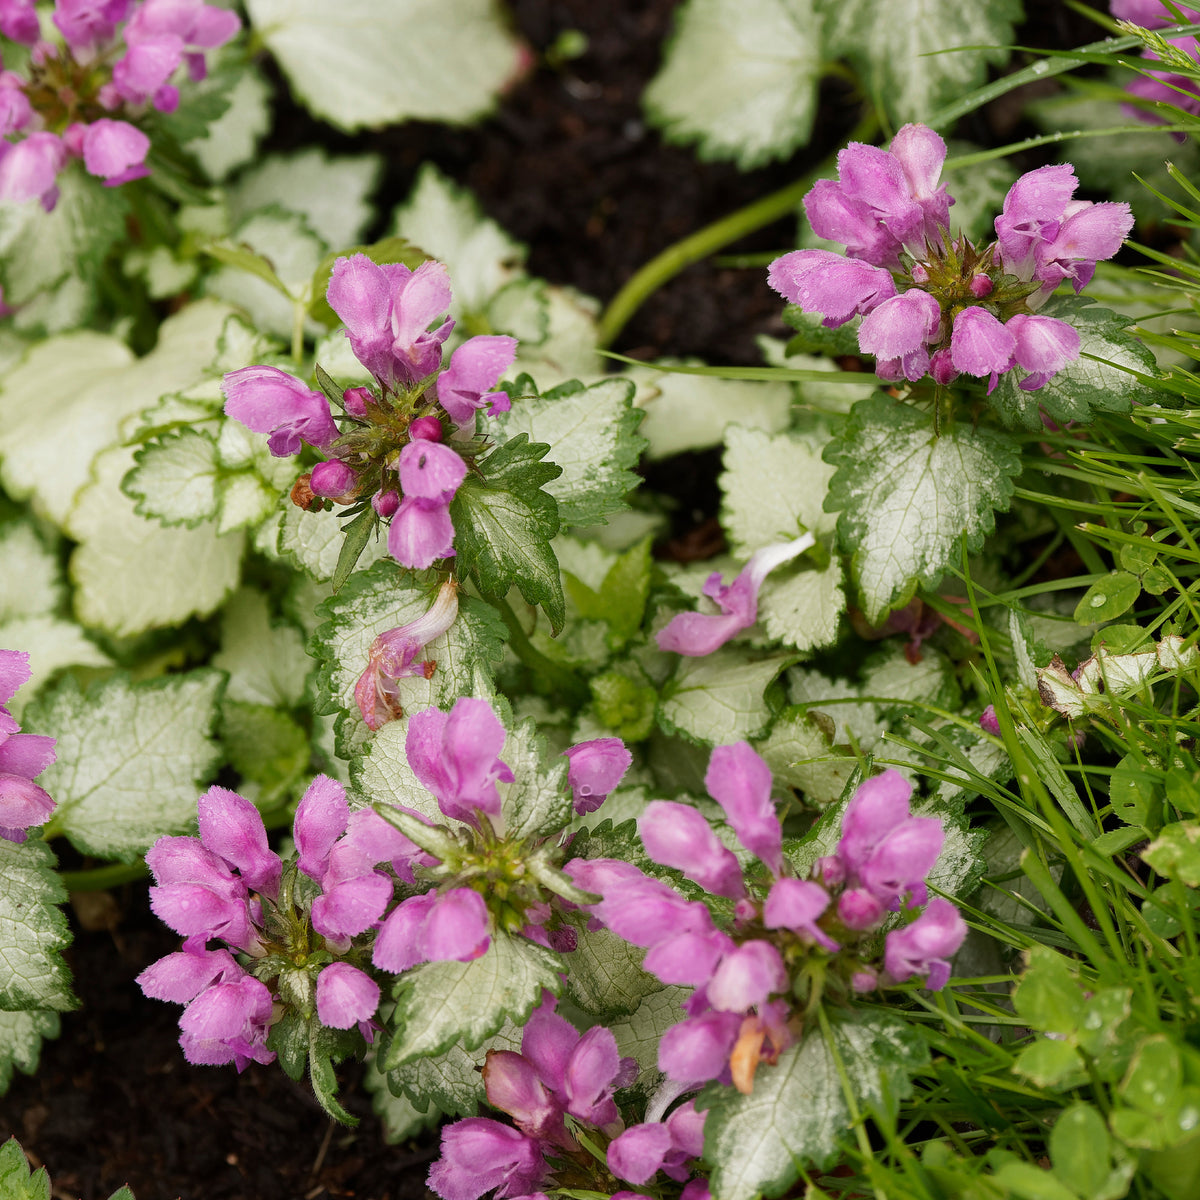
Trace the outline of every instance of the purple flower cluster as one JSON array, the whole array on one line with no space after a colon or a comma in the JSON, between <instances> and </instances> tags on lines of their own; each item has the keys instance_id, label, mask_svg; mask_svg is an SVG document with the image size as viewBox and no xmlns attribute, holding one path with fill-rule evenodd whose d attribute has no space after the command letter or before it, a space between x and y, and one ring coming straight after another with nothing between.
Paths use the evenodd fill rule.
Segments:
<instances>
[{"instance_id":1,"label":"purple flower cluster","mask_svg":"<svg viewBox=\"0 0 1200 1200\"><path fill-rule=\"evenodd\" d=\"M659 1066L670 1078L689 1089L715 1078L750 1093L758 1063L772 1063L794 1040L804 1011L792 1011L812 956L827 959L820 974L826 991L840 983L846 994L924 976L930 989L941 989L949 975L948 959L961 943L967 928L953 905L939 898L927 903L925 877L937 859L944 837L940 820L909 815L910 787L894 769L863 783L846 809L837 851L817 863L812 880L790 877L783 855L781 827L771 799L772 779L768 766L746 742L714 749L705 782L742 846L766 865L770 886L752 890L737 860L694 807L669 801L652 801L638 823L649 858L734 903L731 928L719 928L706 903L685 900L674 888L627 863L605 859L572 861L565 868L578 885L603 896L591 915L626 940L647 950L643 966L664 983L696 988L684 1005L686 1018L666 1032L660 1043ZM926 905L916 920L886 934L882 971L869 960L869 940L888 915ZM809 1007L820 999L819 991L805 1000Z\"/></svg>"},{"instance_id":2,"label":"purple flower cluster","mask_svg":"<svg viewBox=\"0 0 1200 1200\"><path fill-rule=\"evenodd\" d=\"M193 0L58 0L52 18L62 42L43 40L33 0L0 0L0 34L32 47L27 78L11 70L0 73L0 200L19 202L37 198L49 212L57 200L56 176L71 158L81 158L86 170L112 187L149 174L145 161L151 141L129 118L135 120L151 108L172 113L180 101L174 79L182 67L194 81L205 78L205 52L229 41L240 29L240 19L232 11Z\"/></svg>"},{"instance_id":3,"label":"purple flower cluster","mask_svg":"<svg viewBox=\"0 0 1200 1200\"><path fill-rule=\"evenodd\" d=\"M447 1126L442 1132L441 1155L429 1171L428 1186L444 1200L474 1200L495 1188L497 1197L539 1197L541 1187L576 1186L585 1179L591 1190L612 1194L614 1179L639 1186L647 1183L661 1170L677 1183L689 1180L688 1162L702 1154L705 1113L697 1113L691 1100L677 1108L666 1119L625 1128L614 1100L614 1092L635 1082L636 1060L620 1057L613 1033L599 1026L582 1035L554 1009L554 999L548 996L524 1027L520 1053L494 1050L488 1053L483 1073L488 1104L512 1117L517 1129L490 1118L469 1118ZM607 1176L572 1131L584 1126L594 1143L607 1142ZM683 1189L683 1200L709 1200L708 1184L694 1179ZM623 1190L615 1196L637 1195Z\"/></svg>"},{"instance_id":4,"label":"purple flower cluster","mask_svg":"<svg viewBox=\"0 0 1200 1200\"><path fill-rule=\"evenodd\" d=\"M1195 79L1164 70L1143 75L1126 86L1125 91L1142 100L1164 102L1194 115L1200 115L1200 90ZM1160 0L1111 0L1110 11L1114 17L1134 23L1148 29L1158 29L1177 24L1176 18ZM1200 45L1195 37L1176 37L1169 39L1182 51L1200 62ZM1163 118L1134 105L1123 106L1129 115L1148 123L1163 123ZM1192 7L1175 5L1185 23L1200 23L1200 11ZM1142 52L1143 59L1155 61L1160 57L1147 46ZM1185 134L1177 132L1173 136L1179 141L1185 141Z\"/></svg>"},{"instance_id":5,"label":"purple flower cluster","mask_svg":"<svg viewBox=\"0 0 1200 1200\"><path fill-rule=\"evenodd\" d=\"M55 801L33 780L55 760L55 738L43 735L21 734L19 724L4 706L30 677L27 653L0 649L0 838L17 843L24 842L27 837L26 829L44 824L54 809Z\"/></svg>"},{"instance_id":6,"label":"purple flower cluster","mask_svg":"<svg viewBox=\"0 0 1200 1200\"><path fill-rule=\"evenodd\" d=\"M156 882L150 890L151 908L162 921L185 938L184 946L143 970L138 981L147 996L186 1005L180 1020L180 1043L187 1060L199 1064L271 1062L275 1054L265 1047L270 1026L283 1015L284 1003L270 985L284 968L307 967L313 980L316 1015L328 1028L358 1029L369 1041L381 991L373 978L345 958L361 961L365 953L352 939L374 928L393 897L394 879L375 867L388 860L396 877L409 880L420 851L371 809L350 813L341 784L322 775L309 787L296 812L293 830L299 856L296 867L320 888L302 904L294 867L289 869L269 847L261 815L249 801L226 788L212 787L198 800L199 837L161 837L145 855ZM244 954L250 969L238 962L231 950ZM210 940L225 944L210 950Z\"/></svg>"},{"instance_id":7,"label":"purple flower cluster","mask_svg":"<svg viewBox=\"0 0 1200 1200\"><path fill-rule=\"evenodd\" d=\"M1080 353L1080 336L1067 322L1035 313L1060 283L1069 279L1077 294L1092 277L1097 262L1115 254L1134 223L1127 203L1074 201L1077 182L1070 164L1049 166L1026 173L1012 185L995 225L997 240L981 250L949 232L949 206L954 202L939 182L946 151L944 141L925 125L909 124L897 132L889 150L854 142L838 154L839 179L819 181L804 199L812 231L846 246L846 255L816 249L795 251L775 260L769 271L770 286L807 312L822 314L826 327L837 327L860 315L859 347L877 359L876 374L888 382L917 381L929 374L937 385L948 385L960 374L987 378L989 394L1006 371L1021 371L1020 388L1037 390Z\"/></svg>"},{"instance_id":8,"label":"purple flower cluster","mask_svg":"<svg viewBox=\"0 0 1200 1200\"><path fill-rule=\"evenodd\" d=\"M414 271L401 264L377 264L361 253L335 261L326 298L344 324L354 354L375 380L376 388L352 387L342 394L343 428L334 421L328 399L286 372L271 366L251 366L225 375L226 413L256 432L268 433L271 453L280 457L296 454L305 442L329 456L302 479L292 497L304 505L371 503L379 517L389 522L388 550L405 567L421 569L454 554L454 529L448 509L479 447L471 443L479 410L493 416L510 409L509 398L495 387L515 358L515 338L480 334L459 345L442 370L443 345L454 324L444 317L452 297L445 264L427 260Z\"/></svg>"},{"instance_id":9,"label":"purple flower cluster","mask_svg":"<svg viewBox=\"0 0 1200 1200\"><path fill-rule=\"evenodd\" d=\"M689 612L677 614L656 636L659 649L695 657L710 654L757 621L757 608L759 592L769 573L813 546L816 540L810 533L788 542L773 544L755 552L731 585L725 585L719 572L712 573L704 583L703 594L714 602L720 611L716 614Z\"/></svg>"}]
</instances>

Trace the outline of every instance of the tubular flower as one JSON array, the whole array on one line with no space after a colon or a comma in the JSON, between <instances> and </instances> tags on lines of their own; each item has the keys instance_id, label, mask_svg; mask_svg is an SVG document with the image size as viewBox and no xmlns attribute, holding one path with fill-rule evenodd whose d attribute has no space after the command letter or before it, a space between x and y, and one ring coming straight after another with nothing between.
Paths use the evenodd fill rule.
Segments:
<instances>
[{"instance_id":1,"label":"tubular flower","mask_svg":"<svg viewBox=\"0 0 1200 1200\"><path fill-rule=\"evenodd\" d=\"M996 223L996 242L979 249L950 232L949 208L953 201L939 181L946 147L938 135L923 125L909 124L897 132L889 150L853 143L839 154L839 179L818 182L804 201L814 233L846 245L846 257L824 250L797 250L772 262L767 281L785 298L834 328L860 315L859 347L876 358L876 374L890 382L916 382L928 374L943 387L962 373L988 379L990 392L1003 374L1017 369L1023 390L1037 390L1080 354L1080 335L1065 321L1033 314L1064 280L1078 293L1092 277L1097 262L1114 256L1133 224L1128 204L1074 201L1077 183L1070 165L1050 166L1026 173L1012 185Z\"/></svg>"},{"instance_id":2,"label":"tubular flower","mask_svg":"<svg viewBox=\"0 0 1200 1200\"><path fill-rule=\"evenodd\" d=\"M4 706L30 677L27 653L0 649L0 838L16 843L27 840L27 830L44 824L54 810L55 802L44 789L32 781L55 760L55 738L42 735L20 734L20 726Z\"/></svg>"}]
</instances>

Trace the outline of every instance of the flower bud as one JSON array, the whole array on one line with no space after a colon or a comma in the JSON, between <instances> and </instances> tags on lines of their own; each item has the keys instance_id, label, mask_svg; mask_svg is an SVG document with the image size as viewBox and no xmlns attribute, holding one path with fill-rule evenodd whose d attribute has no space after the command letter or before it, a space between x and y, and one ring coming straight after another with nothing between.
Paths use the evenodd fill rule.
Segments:
<instances>
[{"instance_id":1,"label":"flower bud","mask_svg":"<svg viewBox=\"0 0 1200 1200\"><path fill-rule=\"evenodd\" d=\"M409 426L409 438L438 442L442 440L443 432L441 423L436 417L430 416L415 419Z\"/></svg>"},{"instance_id":2,"label":"flower bud","mask_svg":"<svg viewBox=\"0 0 1200 1200\"><path fill-rule=\"evenodd\" d=\"M366 413L366 405L372 398L370 390L363 386L346 388L343 395L344 410L353 417L364 417Z\"/></svg>"},{"instance_id":3,"label":"flower bud","mask_svg":"<svg viewBox=\"0 0 1200 1200\"><path fill-rule=\"evenodd\" d=\"M311 472L310 487L314 495L333 499L344 503L354 498L357 473L350 467L336 458L316 465Z\"/></svg>"},{"instance_id":4,"label":"flower bud","mask_svg":"<svg viewBox=\"0 0 1200 1200\"><path fill-rule=\"evenodd\" d=\"M395 489L377 492L372 498L371 504L380 517L388 519L396 512L400 504L400 498L398 492Z\"/></svg>"},{"instance_id":5,"label":"flower bud","mask_svg":"<svg viewBox=\"0 0 1200 1200\"><path fill-rule=\"evenodd\" d=\"M980 272L974 276L971 281L969 287L973 296L978 299L982 299L990 295L993 290L993 283L989 276Z\"/></svg>"}]
</instances>

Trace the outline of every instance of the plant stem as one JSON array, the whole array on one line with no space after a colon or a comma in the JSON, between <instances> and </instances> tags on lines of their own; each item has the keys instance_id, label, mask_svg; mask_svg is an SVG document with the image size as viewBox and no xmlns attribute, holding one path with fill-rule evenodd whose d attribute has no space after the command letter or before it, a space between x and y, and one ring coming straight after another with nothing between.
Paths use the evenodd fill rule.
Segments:
<instances>
[{"instance_id":1,"label":"plant stem","mask_svg":"<svg viewBox=\"0 0 1200 1200\"><path fill-rule=\"evenodd\" d=\"M590 691L585 681L569 668L553 661L533 646L507 600L501 599L488 599L501 616L509 630L509 645L522 663L544 679L554 691L575 705L581 706L586 703L590 695Z\"/></svg>"},{"instance_id":2,"label":"plant stem","mask_svg":"<svg viewBox=\"0 0 1200 1200\"><path fill-rule=\"evenodd\" d=\"M684 269L730 244L793 212L816 180L833 171L837 155L831 155L804 177L699 230L667 248L641 267L615 295L603 314L599 323L597 345L602 348L611 345L633 314L652 293ZM878 121L873 112L863 118L850 135L849 141L870 141L878 129Z\"/></svg>"},{"instance_id":3,"label":"plant stem","mask_svg":"<svg viewBox=\"0 0 1200 1200\"><path fill-rule=\"evenodd\" d=\"M149 872L143 860L139 859L133 863L112 863L101 867L72 871L61 872L59 877L69 892L86 892L99 891L144 878Z\"/></svg>"}]
</instances>

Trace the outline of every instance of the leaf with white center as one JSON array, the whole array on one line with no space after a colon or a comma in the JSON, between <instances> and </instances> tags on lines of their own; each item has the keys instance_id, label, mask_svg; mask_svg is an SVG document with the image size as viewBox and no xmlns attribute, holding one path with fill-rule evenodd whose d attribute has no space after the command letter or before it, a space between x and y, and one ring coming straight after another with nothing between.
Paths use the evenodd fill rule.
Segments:
<instances>
[{"instance_id":1,"label":"leaf with white center","mask_svg":"<svg viewBox=\"0 0 1200 1200\"><path fill-rule=\"evenodd\" d=\"M166 527L181 525L192 528L215 517L217 510L217 483L219 475L215 440L210 434L189 427L135 452L136 465L123 480L122 489L135 503L135 511L141 516L157 520Z\"/></svg>"},{"instance_id":2,"label":"leaf with white center","mask_svg":"<svg viewBox=\"0 0 1200 1200\"><path fill-rule=\"evenodd\" d=\"M339 725L339 754L349 742L351 729L362 724L354 695L355 686L368 664L371 645L380 634L406 625L427 613L438 591L414 582L414 576L389 560L353 575L345 587L317 610L326 620L317 629L311 646L319 661L316 677L317 710L345 714ZM429 679L420 674L397 681L398 701L405 712L416 712L432 706L449 709L458 697L471 694L480 681L489 680L502 655L506 629L493 607L477 599L459 594L459 613L450 628L417 652L416 661L437 663Z\"/></svg>"},{"instance_id":3,"label":"leaf with white center","mask_svg":"<svg viewBox=\"0 0 1200 1200\"><path fill-rule=\"evenodd\" d=\"M178 624L194 615L204 616L216 609L237 585L245 538L240 531L219 536L211 523L194 528L165 528L136 514L132 501L121 491L121 482L134 463L131 449L117 445L96 457L92 481L82 488L64 527L80 543L70 559L70 574L76 586L75 613L84 625L98 627L119 636L129 636L149 629Z\"/></svg>"},{"instance_id":4,"label":"leaf with white center","mask_svg":"<svg viewBox=\"0 0 1200 1200\"><path fill-rule=\"evenodd\" d=\"M374 214L368 198L376 187L382 167L382 160L374 155L330 157L321 148L310 148L288 156L272 155L247 169L227 191L231 218L236 223L256 210L277 206L299 213L313 232L333 251L360 242Z\"/></svg>"},{"instance_id":5,"label":"leaf with white center","mask_svg":"<svg viewBox=\"0 0 1200 1200\"><path fill-rule=\"evenodd\" d=\"M364 1085L371 1094L372 1108L382 1125L385 1143L392 1145L412 1139L440 1120L443 1111L435 1104L430 1105L427 1098L425 1111L420 1111L402 1090L397 1096L389 1087L387 1075L379 1069L376 1053L369 1053L363 1076Z\"/></svg>"},{"instance_id":6,"label":"leaf with white center","mask_svg":"<svg viewBox=\"0 0 1200 1200\"><path fill-rule=\"evenodd\" d=\"M1097 412L1129 412L1133 404L1155 403L1159 394L1138 381L1134 374L1156 375L1155 359L1151 350L1127 331L1132 319L1096 305L1088 298L1054 297L1038 310L1038 315L1060 319L1076 329L1081 339L1080 357L1063 368L1038 390L1021 391L1015 372L1006 373L988 401L1008 426L1041 429L1043 409L1056 423L1089 422Z\"/></svg>"},{"instance_id":7,"label":"leaf with white center","mask_svg":"<svg viewBox=\"0 0 1200 1200\"><path fill-rule=\"evenodd\" d=\"M832 723L793 705L781 712L766 738L755 744L755 749L767 763L777 784L800 789L811 803L823 805L833 803L842 795L846 784L857 767L857 759L844 752L836 752L830 742Z\"/></svg>"},{"instance_id":8,"label":"leaf with white center","mask_svg":"<svg viewBox=\"0 0 1200 1200\"><path fill-rule=\"evenodd\" d=\"M39 776L39 782L58 802L47 829L64 835L85 854L130 861L163 834L184 832L195 819L197 795L221 759L211 735L224 677L219 671L203 670L134 683L120 675L81 692L75 680L67 676L52 692L37 699L25 712L26 731L56 736L56 761Z\"/></svg>"},{"instance_id":9,"label":"leaf with white center","mask_svg":"<svg viewBox=\"0 0 1200 1200\"><path fill-rule=\"evenodd\" d=\"M184 147L199 163L210 179L216 182L224 180L232 170L253 158L259 141L269 130L271 90L258 69L247 63L228 93L229 108L209 124L204 136L189 140Z\"/></svg>"},{"instance_id":10,"label":"leaf with white center","mask_svg":"<svg viewBox=\"0 0 1200 1200\"><path fill-rule=\"evenodd\" d=\"M531 443L549 443L548 459L563 469L561 475L545 484L545 490L558 501L560 521L566 526L587 526L605 523L605 515L626 509L625 495L641 481L632 470L647 442L635 433L643 414L632 406L634 387L628 380L613 378L586 387L574 380L539 396L534 381L523 375L511 389L516 398L511 411L501 418L494 436L500 445L523 433Z\"/></svg>"},{"instance_id":11,"label":"leaf with white center","mask_svg":"<svg viewBox=\"0 0 1200 1200\"><path fill-rule=\"evenodd\" d=\"M727 427L732 424L777 433L785 429L789 422L793 399L792 388L788 383L725 380L716 377L676 374L637 367L625 372L639 386L634 402L647 413L638 433L648 440L647 458L652 460L670 457L688 450L706 449L722 442Z\"/></svg>"},{"instance_id":12,"label":"leaf with white center","mask_svg":"<svg viewBox=\"0 0 1200 1200\"><path fill-rule=\"evenodd\" d=\"M564 828L570 821L573 814L571 790L567 787L568 761L561 755L551 758L545 739L537 731L536 724L530 717L508 732L501 757L513 773L514 779L510 784L501 784L503 824L509 836L520 839L548 837Z\"/></svg>"},{"instance_id":13,"label":"leaf with white center","mask_svg":"<svg viewBox=\"0 0 1200 1200\"><path fill-rule=\"evenodd\" d=\"M87 174L80 163L72 163L58 175L59 199L52 212L47 214L36 199L19 205L7 202L0 206L0 281L7 304L22 306L74 275L91 281L111 247L125 235L125 219L130 203L120 188L105 187L100 179Z\"/></svg>"},{"instance_id":14,"label":"leaf with white center","mask_svg":"<svg viewBox=\"0 0 1200 1200\"><path fill-rule=\"evenodd\" d=\"M733 425L725 431L724 472L718 480L722 493L722 523L730 537L737 555L744 558L770 544L791 540L805 530L819 537L833 532L837 519L822 508L835 469L821 460L822 450L828 439L813 436L798 437L787 434L773 435L762 430Z\"/></svg>"},{"instance_id":15,"label":"leaf with white center","mask_svg":"<svg viewBox=\"0 0 1200 1200\"><path fill-rule=\"evenodd\" d=\"M903 647L896 641L891 641L871 656L863 672L862 694L903 705L907 703L928 704L943 708L958 709L961 699L953 663L943 654L927 646L922 647L920 660L914 663L909 660ZM896 712L883 703L878 706L886 716Z\"/></svg>"},{"instance_id":16,"label":"leaf with white center","mask_svg":"<svg viewBox=\"0 0 1200 1200\"><path fill-rule=\"evenodd\" d=\"M0 481L15 498L32 498L35 507L62 525L80 488L87 482L95 454L118 440L124 420L158 403L160 397L193 385L204 376L217 351L217 344L230 309L204 300L190 305L162 323L155 350L136 360L125 344L115 337L84 332L53 337L37 344L17 368L6 374L0 393Z\"/></svg>"},{"instance_id":17,"label":"leaf with white center","mask_svg":"<svg viewBox=\"0 0 1200 1200\"><path fill-rule=\"evenodd\" d=\"M247 8L253 28L276 58L295 95L317 116L348 132L394 124L411 118L465 124L492 110L499 92L521 69L522 46L509 34L495 0L407 0L403 3L380 3L376 0L344 0L333 6L325 0L249 0Z\"/></svg>"},{"instance_id":18,"label":"leaf with white center","mask_svg":"<svg viewBox=\"0 0 1200 1200\"><path fill-rule=\"evenodd\" d=\"M41 539L31 523L23 520L0 524L0 561L5 565L0 575L0 624L16 618L52 613L62 601L64 593L58 557Z\"/></svg>"},{"instance_id":19,"label":"leaf with white center","mask_svg":"<svg viewBox=\"0 0 1200 1200\"><path fill-rule=\"evenodd\" d=\"M285 508L279 527L275 548L277 555L303 568L316 581L330 581L336 569L344 538L342 525L335 513L325 512L310 512L290 504ZM359 571L387 555L386 537L381 532L367 543L358 561Z\"/></svg>"},{"instance_id":20,"label":"leaf with white center","mask_svg":"<svg viewBox=\"0 0 1200 1200\"><path fill-rule=\"evenodd\" d=\"M221 648L212 660L212 665L229 673L229 680L225 694L228 699L254 704L287 708L299 705L304 698L307 675L314 661L306 654L302 633L288 622L273 622L266 598L257 590L244 588L234 595L224 609L221 622Z\"/></svg>"},{"instance_id":21,"label":"leaf with white center","mask_svg":"<svg viewBox=\"0 0 1200 1200\"><path fill-rule=\"evenodd\" d=\"M0 839L0 876L5 882L0 891L0 1011L41 1010L67 1011L78 1006L71 989L71 974L61 954L73 939L61 905L68 895L55 870L55 855L35 833L22 844ZM48 772L38 778L44 787Z\"/></svg>"},{"instance_id":22,"label":"leaf with white center","mask_svg":"<svg viewBox=\"0 0 1200 1200\"><path fill-rule=\"evenodd\" d=\"M778 655L762 659L748 659L744 650L736 647L724 647L706 656L682 659L674 679L664 687L658 717L666 730L711 745L720 745L761 735L769 723L772 711L764 693L782 670L795 660L794 656Z\"/></svg>"},{"instance_id":23,"label":"leaf with white center","mask_svg":"<svg viewBox=\"0 0 1200 1200\"><path fill-rule=\"evenodd\" d=\"M551 286L545 290L548 329L543 339L537 342L519 340L512 373L528 372L542 388L550 388L574 379L589 380L606 375L606 362L597 351L599 304L595 299L572 288Z\"/></svg>"},{"instance_id":24,"label":"leaf with white center","mask_svg":"<svg viewBox=\"0 0 1200 1200\"><path fill-rule=\"evenodd\" d=\"M562 986L559 974L565 968L560 956L524 938L496 930L486 954L469 962L427 962L400 976L394 990L396 1008L393 1020L396 1031L383 1066L390 1070L419 1058L440 1054L458 1042L469 1052L511 1020L519 1026L540 1002L543 988L557 995Z\"/></svg>"},{"instance_id":25,"label":"leaf with white center","mask_svg":"<svg viewBox=\"0 0 1200 1200\"><path fill-rule=\"evenodd\" d=\"M805 652L831 644L836 639L841 616L846 608L841 564L836 559L822 569L810 569L790 572L785 569L767 578L760 592L758 616L772 642L781 641L800 652Z\"/></svg>"},{"instance_id":26,"label":"leaf with white center","mask_svg":"<svg viewBox=\"0 0 1200 1200\"><path fill-rule=\"evenodd\" d=\"M701 159L733 159L743 171L786 156L809 139L815 114L821 59L821 21L812 0L692 0L677 11L674 35L668 45L664 66L646 90L644 102L649 118L674 142L697 142Z\"/></svg>"},{"instance_id":27,"label":"leaf with white center","mask_svg":"<svg viewBox=\"0 0 1200 1200\"><path fill-rule=\"evenodd\" d=\"M663 1077L658 1069L658 1049L662 1035L685 1016L681 1005L692 993L692 989L677 987L663 987L656 982L656 989L647 994L629 1015L606 1023L613 1033L621 1056L634 1058L640 1069L639 1080L633 1085L643 1091L652 1090Z\"/></svg>"},{"instance_id":28,"label":"leaf with white center","mask_svg":"<svg viewBox=\"0 0 1200 1200\"><path fill-rule=\"evenodd\" d=\"M1023 16L1019 0L991 0L986 4L965 4L960 0L816 0L825 21L825 55L846 57L863 73L866 92L883 100L894 125L929 119L939 108L985 82L988 65L1006 63L1014 37L1014 24Z\"/></svg>"},{"instance_id":29,"label":"leaf with white center","mask_svg":"<svg viewBox=\"0 0 1200 1200\"><path fill-rule=\"evenodd\" d=\"M230 241L235 248L248 247L253 254L265 258L289 294L285 297L275 286L251 271L236 265L223 265L209 275L206 282L207 292L243 309L256 327L282 338L291 338L294 322L294 301L307 302L310 281L326 250L325 244L300 214L273 207L252 214L234 230Z\"/></svg>"},{"instance_id":30,"label":"leaf with white center","mask_svg":"<svg viewBox=\"0 0 1200 1200\"><path fill-rule=\"evenodd\" d=\"M826 459L838 467L830 485L827 507L839 512L838 531L842 548L853 556L853 572L867 620L878 626L890 610L906 602L920 582L934 588L960 552L960 539L965 535L969 551L977 550L994 526L994 510L1007 508L1021 464L1018 444L1001 432L961 422L936 434L928 416L881 393L855 405L844 431L826 448Z\"/></svg>"},{"instance_id":31,"label":"leaf with white center","mask_svg":"<svg viewBox=\"0 0 1200 1200\"><path fill-rule=\"evenodd\" d=\"M408 716L387 723L367 745L365 754L351 760L351 776L355 789L371 803L396 805L413 810L434 823L445 824L447 819L438 807L435 799L418 779L408 762L406 748Z\"/></svg>"},{"instance_id":32,"label":"leaf with white center","mask_svg":"<svg viewBox=\"0 0 1200 1200\"><path fill-rule=\"evenodd\" d=\"M578 931L577 948L571 953L567 987L570 999L586 1012L604 1018L607 1025L610 1017L634 1013L648 996L661 990L662 984L641 967L646 950L633 946L605 927L591 932L586 927Z\"/></svg>"},{"instance_id":33,"label":"leaf with white center","mask_svg":"<svg viewBox=\"0 0 1200 1200\"><path fill-rule=\"evenodd\" d=\"M833 1163L852 1123L837 1065L820 1031L813 1022L802 1041L785 1051L774 1066L760 1065L755 1075L753 1091L746 1096L728 1087L709 1085L698 1099L698 1107L709 1110L705 1125L705 1161L711 1164L710 1187L721 1200L754 1200L762 1194L780 1195L798 1179L801 1168L811 1164L823 1169ZM843 1021L831 1027L837 1053L860 1110L873 1106L891 1108L912 1090L908 1078L928 1060L928 1053L920 1036L905 1023L894 1018L872 1015Z\"/></svg>"},{"instance_id":34,"label":"leaf with white center","mask_svg":"<svg viewBox=\"0 0 1200 1200\"><path fill-rule=\"evenodd\" d=\"M36 1010L0 1011L0 1097L4 1094L11 1082L15 1069L31 1076L36 1072L43 1040L56 1038L60 1031L60 1019L56 1011Z\"/></svg>"},{"instance_id":35,"label":"leaf with white center","mask_svg":"<svg viewBox=\"0 0 1200 1200\"><path fill-rule=\"evenodd\" d=\"M453 285L452 313L482 313L499 290L518 276L527 251L511 238L498 224L484 216L473 194L454 183L431 163L423 164L408 200L395 211L391 233L403 237L447 265Z\"/></svg>"},{"instance_id":36,"label":"leaf with white center","mask_svg":"<svg viewBox=\"0 0 1200 1200\"><path fill-rule=\"evenodd\" d=\"M497 1033L469 1051L458 1043L451 1044L443 1054L413 1059L387 1073L387 1088L394 1095L399 1094L417 1105L429 1105L432 1111L457 1116L475 1116L485 1099L482 1069L489 1050L520 1052L522 1031L507 1020Z\"/></svg>"},{"instance_id":37,"label":"leaf with white center","mask_svg":"<svg viewBox=\"0 0 1200 1200\"><path fill-rule=\"evenodd\" d=\"M31 680L7 706L17 718L36 689L42 686L60 669L70 666L101 668L112 666L112 659L87 638L81 626L72 621L49 614L0 622L0 646L28 652Z\"/></svg>"}]
</instances>

